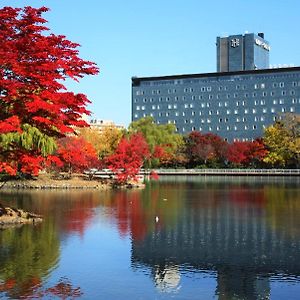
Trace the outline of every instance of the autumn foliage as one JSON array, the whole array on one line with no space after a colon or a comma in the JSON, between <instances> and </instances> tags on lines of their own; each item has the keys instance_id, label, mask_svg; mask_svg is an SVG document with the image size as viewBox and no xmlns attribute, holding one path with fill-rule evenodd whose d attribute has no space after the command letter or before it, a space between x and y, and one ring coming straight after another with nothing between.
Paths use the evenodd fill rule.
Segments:
<instances>
[{"instance_id":1,"label":"autumn foliage","mask_svg":"<svg viewBox=\"0 0 300 300\"><path fill-rule=\"evenodd\" d=\"M141 133L137 133L127 137L123 137L120 142L114 154L113 154L106 159L107 166L116 174L118 182L123 183L127 182L131 180L137 180L137 176L145 160L149 158L150 154L148 145L145 140L145 139Z\"/></svg>"},{"instance_id":2,"label":"autumn foliage","mask_svg":"<svg viewBox=\"0 0 300 300\"><path fill-rule=\"evenodd\" d=\"M98 74L98 70L94 63L79 58L77 49L79 45L68 40L62 35L47 34L48 28L43 25L47 22L41 15L49 10L45 7L37 8L28 7L22 8L3 7L0 11L0 170L14 175L18 171L31 174L37 174L38 170L42 168L47 156L55 150L55 142L52 138L64 137L66 133L73 132L73 126L86 126L85 122L81 120L82 114L89 114L85 106L90 102L84 94L75 94L67 90L63 83L68 77L76 81L86 75ZM25 130L27 135L22 134ZM34 137L38 135L38 140Z\"/></svg>"},{"instance_id":3,"label":"autumn foliage","mask_svg":"<svg viewBox=\"0 0 300 300\"><path fill-rule=\"evenodd\" d=\"M62 167L59 169L66 171L70 174L74 172L81 172L90 168L98 167L99 163L98 157L95 149L92 144L88 142L82 137L71 136L73 137L67 137L63 138L58 141L58 148L56 153L57 157L62 163L56 162L55 161L55 165Z\"/></svg>"}]
</instances>

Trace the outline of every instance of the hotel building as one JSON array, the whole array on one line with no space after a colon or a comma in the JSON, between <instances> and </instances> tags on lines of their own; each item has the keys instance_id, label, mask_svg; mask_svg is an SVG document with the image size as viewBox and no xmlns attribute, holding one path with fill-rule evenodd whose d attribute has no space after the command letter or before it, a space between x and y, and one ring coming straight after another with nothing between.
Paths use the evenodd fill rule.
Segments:
<instances>
[{"instance_id":1,"label":"hotel building","mask_svg":"<svg viewBox=\"0 0 300 300\"><path fill-rule=\"evenodd\" d=\"M240 141L252 140L263 135L264 128L270 125L284 113L300 113L300 67L289 67L274 69L268 69L270 45L264 38L263 32L257 35L253 34L237 35L217 39L217 73L175 75L152 77L132 77L132 121L148 116L152 116L157 124L175 124L178 132L184 134L192 131L209 132L217 134L229 141L242 140Z\"/></svg>"}]
</instances>

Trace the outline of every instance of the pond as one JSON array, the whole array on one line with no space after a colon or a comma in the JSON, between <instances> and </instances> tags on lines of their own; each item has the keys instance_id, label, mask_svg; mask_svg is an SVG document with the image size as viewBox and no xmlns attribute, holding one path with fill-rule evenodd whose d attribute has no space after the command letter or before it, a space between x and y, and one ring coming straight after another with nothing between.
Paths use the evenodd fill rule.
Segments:
<instances>
[{"instance_id":1,"label":"pond","mask_svg":"<svg viewBox=\"0 0 300 300\"><path fill-rule=\"evenodd\" d=\"M40 224L0 230L0 299L7 299L177 299L299 299L300 289L300 178L279 177L163 177L158 181L148 183L144 190L93 191L89 190L61 191L0 191L0 201L5 204L18 207L44 215L44 221Z\"/></svg>"}]
</instances>

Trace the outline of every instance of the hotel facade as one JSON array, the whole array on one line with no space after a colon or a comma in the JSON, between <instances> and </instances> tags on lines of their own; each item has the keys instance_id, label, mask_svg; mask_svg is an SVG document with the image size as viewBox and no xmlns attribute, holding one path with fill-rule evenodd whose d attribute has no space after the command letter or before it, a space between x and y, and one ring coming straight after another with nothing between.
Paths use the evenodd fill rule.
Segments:
<instances>
[{"instance_id":1,"label":"hotel facade","mask_svg":"<svg viewBox=\"0 0 300 300\"><path fill-rule=\"evenodd\" d=\"M253 34L237 35L217 39L217 73L176 75L152 77L132 77L132 122L147 116L152 116L157 124L175 124L178 132L184 134L194 131L215 133L229 141L243 141L252 140L262 136L264 128L270 125L284 113L300 113L300 67L291 67L272 69L266 68L269 64L269 56L270 46L264 39L263 33L257 35Z\"/></svg>"}]
</instances>

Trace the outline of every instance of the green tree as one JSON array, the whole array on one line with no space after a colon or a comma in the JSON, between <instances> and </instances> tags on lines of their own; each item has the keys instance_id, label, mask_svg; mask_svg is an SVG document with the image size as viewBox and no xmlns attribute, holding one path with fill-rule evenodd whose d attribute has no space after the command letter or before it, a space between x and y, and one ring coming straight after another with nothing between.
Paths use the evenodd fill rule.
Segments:
<instances>
[{"instance_id":1,"label":"green tree","mask_svg":"<svg viewBox=\"0 0 300 300\"><path fill-rule=\"evenodd\" d=\"M149 166L152 167L158 166L160 162L159 156L155 157L155 153L162 152L157 150L158 146L166 154L168 154L169 160L175 160L175 157L180 155L182 149L184 144L183 137L179 134L176 133L176 129L175 125L171 124L159 125L155 123L153 117L145 117L131 123L129 127L129 134L135 133L139 132L142 133L148 143L151 155L151 159L149 162Z\"/></svg>"}]
</instances>

